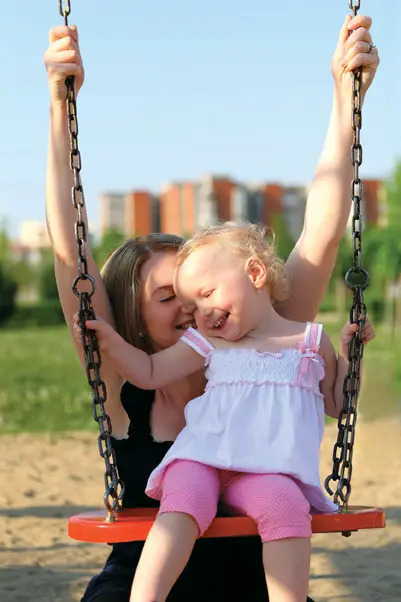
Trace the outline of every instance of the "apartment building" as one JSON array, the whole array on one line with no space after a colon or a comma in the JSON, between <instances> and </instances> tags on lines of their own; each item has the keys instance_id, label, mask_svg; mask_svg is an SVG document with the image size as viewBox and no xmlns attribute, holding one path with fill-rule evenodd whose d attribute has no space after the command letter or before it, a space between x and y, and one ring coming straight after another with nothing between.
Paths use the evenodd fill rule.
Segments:
<instances>
[{"instance_id":1,"label":"apartment building","mask_svg":"<svg viewBox=\"0 0 401 602\"><path fill-rule=\"evenodd\" d=\"M281 215L284 225L293 239L297 239L302 229L306 204L310 185L286 185L271 182L253 183L239 182L225 175L206 175L194 181L173 181L165 184L157 197L146 191L134 191L127 193L109 193L101 195L101 233L110 228L116 228L122 231L128 236L145 234L149 232L167 232L185 237L202 227L225 220L258 222L270 226L274 225L275 216ZM383 185L380 180L364 180L364 191L366 222L370 224L382 223L384 214Z\"/></svg>"}]
</instances>

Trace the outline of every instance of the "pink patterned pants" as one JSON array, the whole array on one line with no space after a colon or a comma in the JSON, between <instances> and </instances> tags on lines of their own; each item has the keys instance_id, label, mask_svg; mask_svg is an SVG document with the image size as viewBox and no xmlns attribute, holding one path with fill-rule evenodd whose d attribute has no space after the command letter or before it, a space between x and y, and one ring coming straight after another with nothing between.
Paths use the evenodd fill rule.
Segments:
<instances>
[{"instance_id":1,"label":"pink patterned pants","mask_svg":"<svg viewBox=\"0 0 401 602\"><path fill-rule=\"evenodd\" d=\"M263 474L243 473L219 469L188 460L175 460L166 469L163 479L161 500L159 514L167 512L181 512L192 516L197 523L200 537L207 529L216 515L218 502L221 501L224 507L233 515L249 516L256 522L262 542L298 537L311 537L311 525L310 506L297 484L292 478L281 474Z\"/></svg>"}]
</instances>

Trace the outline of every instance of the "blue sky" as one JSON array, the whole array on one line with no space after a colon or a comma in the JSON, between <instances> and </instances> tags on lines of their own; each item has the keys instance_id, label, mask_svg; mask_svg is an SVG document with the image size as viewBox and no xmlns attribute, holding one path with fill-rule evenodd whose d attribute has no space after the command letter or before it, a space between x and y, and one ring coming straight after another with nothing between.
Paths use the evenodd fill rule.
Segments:
<instances>
[{"instance_id":1,"label":"blue sky","mask_svg":"<svg viewBox=\"0 0 401 602\"><path fill-rule=\"evenodd\" d=\"M78 25L87 79L79 97L80 146L83 160L83 180L91 223L98 224L98 197L101 191L145 188L157 191L165 181L196 178L206 173L224 173L245 181L275 180L290 183L305 183L311 180L329 118L332 90L330 62L340 27L348 10L348 0L287 0L281 3L276 0L141 0L73 0L70 22ZM2 140L0 190L0 219L4 216L13 235L18 234L20 221L27 219L44 219L45 178L48 126L48 93L43 58L50 26L61 23L57 0L1 2L0 15L2 26L0 48L3 59L0 104ZM401 152L401 45L401 8L397 1L361 0L361 11L374 17L372 35L380 51L381 67L365 104L362 138L364 149L363 176L387 178Z\"/></svg>"}]
</instances>

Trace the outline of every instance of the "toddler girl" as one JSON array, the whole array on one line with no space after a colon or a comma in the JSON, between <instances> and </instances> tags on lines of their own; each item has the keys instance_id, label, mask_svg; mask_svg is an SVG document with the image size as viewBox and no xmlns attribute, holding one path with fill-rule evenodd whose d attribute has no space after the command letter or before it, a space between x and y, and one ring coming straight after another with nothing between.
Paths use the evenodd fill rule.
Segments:
<instances>
[{"instance_id":1,"label":"toddler girl","mask_svg":"<svg viewBox=\"0 0 401 602\"><path fill-rule=\"evenodd\" d=\"M271 602L304 602L307 595L310 559L311 513L336 511L337 507L322 491L319 478L319 452L324 426L324 412L336 418L343 404L343 382L348 366L348 344L359 326L346 324L341 332L338 360L332 344L319 323L296 323L280 316L273 307L286 297L288 289L283 262L277 258L273 245L266 240L265 229L252 224L238 225L227 223L200 232L184 245L178 255L174 284L175 292L187 309L193 311L198 330L189 328L174 346L150 356L128 344L103 320L87 321L87 327L97 331L100 350L107 354L121 375L142 389L156 389L205 367L208 382L204 394L188 403L185 410L186 424L160 465L151 473L146 490L147 495L160 500L159 513L146 541L133 583L130 602L163 602L187 562L196 539L206 531L215 516L219 502L232 514L249 516L255 520L263 545L263 562ZM363 336L364 343L374 337L372 326L366 320Z\"/></svg>"}]
</instances>

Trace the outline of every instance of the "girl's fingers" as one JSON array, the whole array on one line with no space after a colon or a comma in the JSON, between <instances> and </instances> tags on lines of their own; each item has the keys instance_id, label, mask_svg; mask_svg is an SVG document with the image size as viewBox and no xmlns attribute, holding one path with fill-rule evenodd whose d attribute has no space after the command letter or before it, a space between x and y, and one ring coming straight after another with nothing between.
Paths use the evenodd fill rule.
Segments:
<instances>
[{"instance_id":1,"label":"girl's fingers","mask_svg":"<svg viewBox=\"0 0 401 602\"><path fill-rule=\"evenodd\" d=\"M86 320L85 324L87 328L88 328L92 330L99 330L101 327L99 324L98 320Z\"/></svg>"},{"instance_id":2,"label":"girl's fingers","mask_svg":"<svg viewBox=\"0 0 401 602\"><path fill-rule=\"evenodd\" d=\"M364 328L362 332L363 332L363 336L372 338L375 337L375 332L372 326L369 325L368 327Z\"/></svg>"}]
</instances>

